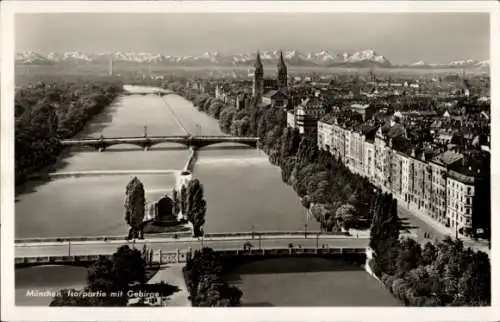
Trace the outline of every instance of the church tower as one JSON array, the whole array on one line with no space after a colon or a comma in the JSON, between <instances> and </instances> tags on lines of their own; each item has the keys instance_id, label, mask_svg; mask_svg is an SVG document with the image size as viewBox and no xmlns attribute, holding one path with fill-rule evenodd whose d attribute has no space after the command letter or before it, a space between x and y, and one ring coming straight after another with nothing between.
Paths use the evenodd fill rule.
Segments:
<instances>
[{"instance_id":1,"label":"church tower","mask_svg":"<svg viewBox=\"0 0 500 322\"><path fill-rule=\"evenodd\" d=\"M277 81L278 88L279 90L284 89L286 89L288 84L287 75L287 67L284 60L282 51L280 51L280 56L279 61L277 67L278 74Z\"/></svg>"},{"instance_id":2,"label":"church tower","mask_svg":"<svg viewBox=\"0 0 500 322\"><path fill-rule=\"evenodd\" d=\"M253 96L257 99L258 103L262 97L264 88L264 82L263 78L264 74L263 65L261 61L260 54L258 50L256 60L254 65L254 69L253 90Z\"/></svg>"}]
</instances>

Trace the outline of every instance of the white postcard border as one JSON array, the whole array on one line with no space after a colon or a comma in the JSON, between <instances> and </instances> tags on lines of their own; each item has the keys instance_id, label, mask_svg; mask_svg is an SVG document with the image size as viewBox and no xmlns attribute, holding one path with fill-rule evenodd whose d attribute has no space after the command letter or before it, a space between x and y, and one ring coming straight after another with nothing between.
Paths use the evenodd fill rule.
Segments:
<instances>
[{"instance_id":1,"label":"white postcard border","mask_svg":"<svg viewBox=\"0 0 500 322\"><path fill-rule=\"evenodd\" d=\"M236 309L170 308L69 308L15 307L14 302L14 166L13 162L14 144L13 110L14 92L14 15L22 13L119 12L162 12L166 13L211 12L242 12L246 13L279 12L315 13L322 12L490 12L491 26L491 93L492 137L500 139L500 104L500 25L499 5L493 1L354 1L260 2L193 1L179 2L139 1L135 2L115 1L4 1L2 5L1 22L2 59L1 64L1 197L1 296L2 320L11 321L78 321L91 320L114 321L138 321L142 320L163 321L219 321L223 320L242 321L350 321L358 320L375 321L399 320L404 321L491 321L500 319L497 307L500 303L500 288L494 285L500 285L498 258L500 249L497 237L493 233L491 255L492 275L492 307L486 308L312 308L240 308ZM500 145L492 139L492 231L500 230L500 220L494 213L500 211L500 199L495 198L496 192L500 192L500 167L494 167L500 160Z\"/></svg>"}]
</instances>

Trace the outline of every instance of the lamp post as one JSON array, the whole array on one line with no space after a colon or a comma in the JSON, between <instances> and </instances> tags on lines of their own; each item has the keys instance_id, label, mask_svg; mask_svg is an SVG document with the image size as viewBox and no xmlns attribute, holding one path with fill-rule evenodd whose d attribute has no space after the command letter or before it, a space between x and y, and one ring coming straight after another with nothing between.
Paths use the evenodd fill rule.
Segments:
<instances>
[{"instance_id":1,"label":"lamp post","mask_svg":"<svg viewBox=\"0 0 500 322\"><path fill-rule=\"evenodd\" d=\"M305 226L305 232L304 230L305 238L306 240L307 238L307 224L303 225Z\"/></svg>"},{"instance_id":2,"label":"lamp post","mask_svg":"<svg viewBox=\"0 0 500 322\"><path fill-rule=\"evenodd\" d=\"M69 240L68 243L68 256L71 256L71 240Z\"/></svg>"},{"instance_id":3,"label":"lamp post","mask_svg":"<svg viewBox=\"0 0 500 322\"><path fill-rule=\"evenodd\" d=\"M252 224L251 235L253 241L254 238L254 224Z\"/></svg>"},{"instance_id":4,"label":"lamp post","mask_svg":"<svg viewBox=\"0 0 500 322\"><path fill-rule=\"evenodd\" d=\"M147 125L145 125L144 128L144 137L147 138Z\"/></svg>"},{"instance_id":5,"label":"lamp post","mask_svg":"<svg viewBox=\"0 0 500 322\"><path fill-rule=\"evenodd\" d=\"M316 236L316 249L320 248L319 247L319 232Z\"/></svg>"}]
</instances>

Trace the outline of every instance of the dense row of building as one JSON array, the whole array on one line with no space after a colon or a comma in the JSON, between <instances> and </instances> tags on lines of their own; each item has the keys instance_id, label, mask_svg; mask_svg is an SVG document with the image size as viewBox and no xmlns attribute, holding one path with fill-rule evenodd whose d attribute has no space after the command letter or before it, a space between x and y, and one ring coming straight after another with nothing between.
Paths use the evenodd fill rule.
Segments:
<instances>
[{"instance_id":1,"label":"dense row of building","mask_svg":"<svg viewBox=\"0 0 500 322\"><path fill-rule=\"evenodd\" d=\"M356 124L345 118L329 115L317 123L318 148L329 152L343 162L351 171L367 178L376 186L386 192L390 192L399 200L401 205L412 211L428 216L437 222L448 227L456 234L469 236L487 229L489 210L489 153L484 151L462 151L457 147L449 149L417 148L408 143L405 130L397 116L386 124L370 121Z\"/></svg>"},{"instance_id":2,"label":"dense row of building","mask_svg":"<svg viewBox=\"0 0 500 322\"><path fill-rule=\"evenodd\" d=\"M390 192L409 210L426 216L447 227L456 235L472 235L489 229L490 204L489 171L489 99L479 95L473 102L470 97L472 90L465 81L461 83L466 85L458 88L445 82L432 89L434 81L390 80L377 80L372 73L365 83L356 78L342 82L310 83L297 83L296 77L289 81L286 65L281 54L277 67L277 75L275 79L264 77L264 69L258 53L251 76L254 80L232 81L219 83L203 82L193 82L191 87L204 92L215 93L215 97L227 104L242 108L251 100L260 106L269 106L287 112L287 126L298 129L301 134L318 135L318 148L329 152L340 160L353 172L368 178L373 184L386 192ZM429 130L430 137L415 140L407 131L417 132L417 137L421 129ZM428 110L424 105L430 97L437 105ZM393 111L394 102L410 108ZM452 143L452 139L461 135L461 141ZM470 103L457 103L462 99Z\"/></svg>"}]
</instances>

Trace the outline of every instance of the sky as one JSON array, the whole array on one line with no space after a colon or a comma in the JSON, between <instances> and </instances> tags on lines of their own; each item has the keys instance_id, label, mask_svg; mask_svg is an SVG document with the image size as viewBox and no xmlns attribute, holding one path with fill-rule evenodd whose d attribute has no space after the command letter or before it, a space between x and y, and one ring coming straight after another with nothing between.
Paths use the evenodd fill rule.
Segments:
<instances>
[{"instance_id":1,"label":"sky","mask_svg":"<svg viewBox=\"0 0 500 322\"><path fill-rule=\"evenodd\" d=\"M455 60L465 59L490 60L489 28L489 15L484 13L291 13L284 14L204 13L62 13L45 14L16 14L15 29L16 51L32 51L43 53L67 51L98 52L114 51L162 53L168 55L198 55L207 51L227 54L276 49L290 50L295 49L301 52L318 52L324 49L341 53L372 49L397 64L411 63L422 60L428 63L444 63Z\"/></svg>"}]
</instances>

